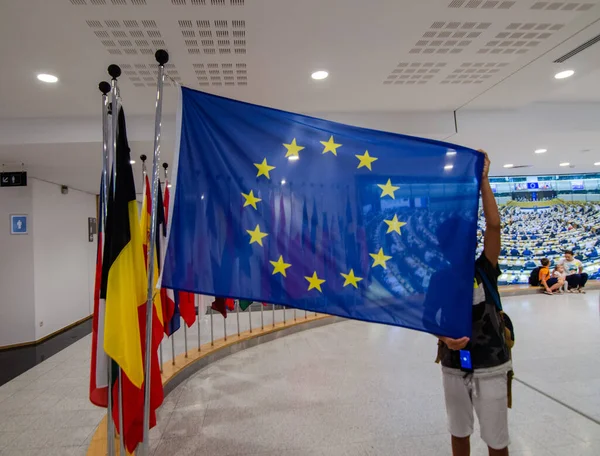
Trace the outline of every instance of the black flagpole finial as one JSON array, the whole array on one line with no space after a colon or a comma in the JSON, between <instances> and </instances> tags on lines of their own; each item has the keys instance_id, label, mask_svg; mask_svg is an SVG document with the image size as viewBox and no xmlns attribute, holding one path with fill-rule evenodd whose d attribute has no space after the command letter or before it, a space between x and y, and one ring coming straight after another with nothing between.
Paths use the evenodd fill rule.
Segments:
<instances>
[{"instance_id":1,"label":"black flagpole finial","mask_svg":"<svg viewBox=\"0 0 600 456\"><path fill-rule=\"evenodd\" d=\"M147 160L147 156L145 154L141 154L143 155L140 155L140 159L143 163L144 162Z\"/></svg>"},{"instance_id":2,"label":"black flagpole finial","mask_svg":"<svg viewBox=\"0 0 600 456\"><path fill-rule=\"evenodd\" d=\"M111 77L113 79L117 79L121 74L121 69L118 65L112 64L108 66L108 73Z\"/></svg>"},{"instance_id":3,"label":"black flagpole finial","mask_svg":"<svg viewBox=\"0 0 600 456\"><path fill-rule=\"evenodd\" d=\"M169 60L169 56L168 52L162 49L158 49L155 54L155 58L159 65L163 65L164 66Z\"/></svg>"},{"instance_id":4,"label":"black flagpole finial","mask_svg":"<svg viewBox=\"0 0 600 456\"><path fill-rule=\"evenodd\" d=\"M106 95L110 92L111 88L110 84L108 82L104 81L103 81L99 83L98 87L101 92L105 95Z\"/></svg>"}]
</instances>

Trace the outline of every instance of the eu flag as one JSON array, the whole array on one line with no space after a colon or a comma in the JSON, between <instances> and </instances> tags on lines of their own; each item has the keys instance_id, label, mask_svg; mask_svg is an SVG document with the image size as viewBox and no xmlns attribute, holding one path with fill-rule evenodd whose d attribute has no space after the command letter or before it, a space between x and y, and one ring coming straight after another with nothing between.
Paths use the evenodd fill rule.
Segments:
<instances>
[{"instance_id":1,"label":"eu flag","mask_svg":"<svg viewBox=\"0 0 600 456\"><path fill-rule=\"evenodd\" d=\"M173 209L162 285L169 288L202 294L273 303L361 320L395 325L452 337L470 336L479 187L484 158L474 150L446 143L350 126L228 99L182 87Z\"/></svg>"}]
</instances>

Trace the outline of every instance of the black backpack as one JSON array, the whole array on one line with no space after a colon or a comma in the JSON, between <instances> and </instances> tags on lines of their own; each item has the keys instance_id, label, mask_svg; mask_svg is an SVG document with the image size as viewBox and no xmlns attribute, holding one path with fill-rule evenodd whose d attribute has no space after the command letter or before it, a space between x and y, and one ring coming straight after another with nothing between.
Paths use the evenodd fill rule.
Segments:
<instances>
[{"instance_id":1,"label":"black backpack","mask_svg":"<svg viewBox=\"0 0 600 456\"><path fill-rule=\"evenodd\" d=\"M529 284L532 286L540 286L539 273L541 267L535 267L530 274L529 280Z\"/></svg>"}]
</instances>

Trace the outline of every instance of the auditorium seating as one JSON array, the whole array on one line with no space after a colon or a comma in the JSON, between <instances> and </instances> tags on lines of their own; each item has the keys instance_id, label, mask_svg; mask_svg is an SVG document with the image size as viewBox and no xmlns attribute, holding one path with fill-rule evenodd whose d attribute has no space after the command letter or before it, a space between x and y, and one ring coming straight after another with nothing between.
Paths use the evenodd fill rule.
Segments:
<instances>
[{"instance_id":1,"label":"auditorium seating","mask_svg":"<svg viewBox=\"0 0 600 456\"><path fill-rule=\"evenodd\" d=\"M591 279L600 279L600 204L590 203L564 203L557 199L558 203L545 210L524 209L516 203L501 206L502 228L502 247L499 262L502 273L498 281L501 285L526 284L533 269L538 266L540 258L549 257L552 267L562 259L564 250L573 250L576 258L580 259ZM402 235L386 236L387 226L383 220L392 218L397 211L390 209L367 221L368 225L376 225L375 229L367 231L374 233L368 241L370 251L376 251L381 247L407 266L408 274L401 274L393 266L387 269L377 268L371 272L375 278L400 295L407 295L426 291L432 274L439 265L446 261L437 252L436 231L439 225L449 215L442 212L431 212L426 209L406 212L406 225L402 227ZM477 256L482 252L485 222L480 212Z\"/></svg>"},{"instance_id":2,"label":"auditorium seating","mask_svg":"<svg viewBox=\"0 0 600 456\"><path fill-rule=\"evenodd\" d=\"M503 272L499 279L500 285L527 283L531 271L538 266L541 258L546 257L550 259L552 267L562 259L564 250L573 250L576 258L584 263L584 269L592 279L600 279L600 258L599 254L600 244L600 205L595 203L559 203L542 210L522 209L517 202L500 207L502 222L502 247L499 263ZM485 226L482 213L479 222L479 229L480 242Z\"/></svg>"}]
</instances>

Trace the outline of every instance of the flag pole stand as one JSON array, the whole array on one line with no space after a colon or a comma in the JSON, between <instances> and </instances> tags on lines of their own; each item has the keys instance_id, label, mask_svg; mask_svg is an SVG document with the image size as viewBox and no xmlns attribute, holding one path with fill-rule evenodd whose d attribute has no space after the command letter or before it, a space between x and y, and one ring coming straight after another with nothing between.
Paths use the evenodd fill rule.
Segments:
<instances>
[{"instance_id":1,"label":"flag pole stand","mask_svg":"<svg viewBox=\"0 0 600 456\"><path fill-rule=\"evenodd\" d=\"M148 264L147 268L148 274L146 320L145 381L143 426L142 455L150 456L149 445L150 401L151 381L150 377L151 367L152 336L154 285L154 264L157 212L157 207L159 176L160 145L161 133L162 111L164 79L164 65L169 61L169 54L164 50L156 50L155 57L158 65L157 88L155 110L155 121L154 148L152 174L152 202L150 238L148 253Z\"/></svg>"},{"instance_id":2,"label":"flag pole stand","mask_svg":"<svg viewBox=\"0 0 600 456\"><path fill-rule=\"evenodd\" d=\"M239 300L236 300L236 308L237 326L237 331L238 339L241 335L240 332L240 328L239 309Z\"/></svg>"},{"instance_id":3,"label":"flag pole stand","mask_svg":"<svg viewBox=\"0 0 600 456\"><path fill-rule=\"evenodd\" d=\"M109 106L108 95L111 91L111 86L107 81L102 81L98 87L102 94L102 133L103 137L102 156L103 160L102 181L102 190L104 197L102 200L102 207L100 208L102 216L102 226L98 228L100 233L106 233L105 225L106 223L108 196L108 180L109 158L108 129L108 112ZM112 361L109 357L108 361L107 404L107 452L108 456L115 456L115 433L114 422L112 418L113 403L112 390L113 392L112 371Z\"/></svg>"},{"instance_id":4,"label":"flag pole stand","mask_svg":"<svg viewBox=\"0 0 600 456\"><path fill-rule=\"evenodd\" d=\"M249 323L249 332L252 333L252 311L251 306L252 308L252 303L250 303L249 307L248 305Z\"/></svg>"},{"instance_id":5,"label":"flag pole stand","mask_svg":"<svg viewBox=\"0 0 600 456\"><path fill-rule=\"evenodd\" d=\"M305 319L309 318L308 317L308 312L309 311L305 310Z\"/></svg>"},{"instance_id":6,"label":"flag pole stand","mask_svg":"<svg viewBox=\"0 0 600 456\"><path fill-rule=\"evenodd\" d=\"M297 320L297 311L294 307L293 313L293 317L295 323Z\"/></svg>"},{"instance_id":7,"label":"flag pole stand","mask_svg":"<svg viewBox=\"0 0 600 456\"><path fill-rule=\"evenodd\" d=\"M121 75L121 70L119 66L113 64L108 67L108 73L111 77L111 131L112 153L113 167L112 165L113 195L115 195L116 183L116 163L117 141L118 120L119 106L119 94L117 78ZM122 383L122 372L120 366L117 373L118 379L118 402L119 424L119 448L122 455L126 454L125 449L123 415L122 402L123 396Z\"/></svg>"},{"instance_id":8,"label":"flag pole stand","mask_svg":"<svg viewBox=\"0 0 600 456\"><path fill-rule=\"evenodd\" d=\"M198 350L200 353L201 349L201 333L200 316L199 312L200 308L200 300L203 299L201 296L196 294L195 297L196 306L197 322L197 326L198 346Z\"/></svg>"},{"instance_id":9,"label":"flag pole stand","mask_svg":"<svg viewBox=\"0 0 600 456\"><path fill-rule=\"evenodd\" d=\"M212 305L210 311L210 316L211 342L211 346L214 346L214 335L213 316L213 312Z\"/></svg>"}]
</instances>

